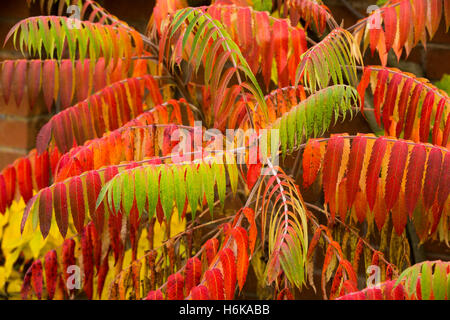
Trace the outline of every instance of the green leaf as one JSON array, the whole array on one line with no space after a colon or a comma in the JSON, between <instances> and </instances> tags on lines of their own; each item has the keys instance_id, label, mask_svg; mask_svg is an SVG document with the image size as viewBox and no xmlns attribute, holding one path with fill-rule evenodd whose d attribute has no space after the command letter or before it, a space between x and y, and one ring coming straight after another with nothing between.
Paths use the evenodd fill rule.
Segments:
<instances>
[{"instance_id":1,"label":"green leaf","mask_svg":"<svg viewBox=\"0 0 450 320\"><path fill-rule=\"evenodd\" d=\"M185 171L185 167L175 166L173 168L174 187L175 195L175 199L178 213L180 220L185 205L186 199L186 192Z\"/></svg>"},{"instance_id":2,"label":"green leaf","mask_svg":"<svg viewBox=\"0 0 450 320\"><path fill-rule=\"evenodd\" d=\"M446 271L444 265L440 264L441 263L436 263L435 265L435 269L432 282L432 286L434 298L436 300L443 300L445 299L447 286Z\"/></svg>"},{"instance_id":3,"label":"green leaf","mask_svg":"<svg viewBox=\"0 0 450 320\"><path fill-rule=\"evenodd\" d=\"M424 262L422 266L421 279L421 287L422 299L425 300L430 300L431 294L431 288L432 270L431 263L427 262Z\"/></svg>"},{"instance_id":4,"label":"green leaf","mask_svg":"<svg viewBox=\"0 0 450 320\"><path fill-rule=\"evenodd\" d=\"M113 185L113 203L115 211L118 212L121 208L121 199L122 185L123 175L119 174L118 176L113 179L114 180Z\"/></svg>"},{"instance_id":5,"label":"green leaf","mask_svg":"<svg viewBox=\"0 0 450 320\"><path fill-rule=\"evenodd\" d=\"M146 168L147 178L147 184L148 188L147 191L148 211L149 219L153 218L155 214L156 208L158 202L159 188L159 180L158 182L159 173L152 167L150 166Z\"/></svg>"},{"instance_id":6,"label":"green leaf","mask_svg":"<svg viewBox=\"0 0 450 320\"><path fill-rule=\"evenodd\" d=\"M134 177L130 176L128 172L124 172L122 175L122 200L123 210L124 210L127 217L130 213L132 206L133 208L134 196L134 184L132 180L133 178Z\"/></svg>"},{"instance_id":7,"label":"green leaf","mask_svg":"<svg viewBox=\"0 0 450 320\"><path fill-rule=\"evenodd\" d=\"M198 206L198 202L200 198L202 188L201 175L199 175L197 170L191 165L186 165L186 176L187 192L187 196L190 208L191 208L192 218L195 219L196 213Z\"/></svg>"},{"instance_id":8,"label":"green leaf","mask_svg":"<svg viewBox=\"0 0 450 320\"><path fill-rule=\"evenodd\" d=\"M140 218L144 210L146 202L147 196L147 192L146 177L143 169L141 168L140 168L135 171L134 180L134 187L136 191L135 193L136 199L136 203L139 214Z\"/></svg>"},{"instance_id":9,"label":"green leaf","mask_svg":"<svg viewBox=\"0 0 450 320\"><path fill-rule=\"evenodd\" d=\"M213 217L214 199L214 185L215 183L214 178L214 174L210 167L209 163L205 163L200 166L200 172L199 172L202 176L203 188L203 192L205 195L208 205L211 217Z\"/></svg>"},{"instance_id":10,"label":"green leaf","mask_svg":"<svg viewBox=\"0 0 450 320\"><path fill-rule=\"evenodd\" d=\"M162 207L167 221L170 221L173 209L174 195L174 189L173 187L174 183L173 174L171 168L167 167L161 166L159 171L160 173L160 185L159 194L161 202Z\"/></svg>"},{"instance_id":11,"label":"green leaf","mask_svg":"<svg viewBox=\"0 0 450 320\"><path fill-rule=\"evenodd\" d=\"M213 168L214 173L215 177L215 180L217 184L218 195L221 205L222 209L224 206L226 194L226 176L225 169L224 165L220 164L214 163L212 168Z\"/></svg>"}]
</instances>

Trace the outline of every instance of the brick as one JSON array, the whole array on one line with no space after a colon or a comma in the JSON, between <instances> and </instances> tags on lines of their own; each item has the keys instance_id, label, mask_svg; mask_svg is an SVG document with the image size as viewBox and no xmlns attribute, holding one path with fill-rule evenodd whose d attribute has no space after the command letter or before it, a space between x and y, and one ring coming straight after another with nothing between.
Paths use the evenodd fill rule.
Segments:
<instances>
[{"instance_id":1,"label":"brick","mask_svg":"<svg viewBox=\"0 0 450 320\"><path fill-rule=\"evenodd\" d=\"M17 158L25 156L28 153L24 150L19 150L21 149L16 150L12 149L11 150L2 148L0 146L0 171L4 169L7 165L12 164Z\"/></svg>"},{"instance_id":2,"label":"brick","mask_svg":"<svg viewBox=\"0 0 450 320\"><path fill-rule=\"evenodd\" d=\"M450 74L450 49L428 48L426 52L426 77L430 80L440 80L444 74Z\"/></svg>"},{"instance_id":3,"label":"brick","mask_svg":"<svg viewBox=\"0 0 450 320\"><path fill-rule=\"evenodd\" d=\"M0 117L0 147L18 148L27 149L32 149L35 145L35 138L40 129L45 123L45 119L41 118L34 118L26 119L6 117Z\"/></svg>"}]
</instances>

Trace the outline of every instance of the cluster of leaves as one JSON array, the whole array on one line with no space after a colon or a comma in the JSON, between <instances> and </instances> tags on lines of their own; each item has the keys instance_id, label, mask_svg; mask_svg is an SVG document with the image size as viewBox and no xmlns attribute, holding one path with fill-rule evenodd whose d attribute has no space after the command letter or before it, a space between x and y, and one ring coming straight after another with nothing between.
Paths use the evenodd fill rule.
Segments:
<instances>
[{"instance_id":1,"label":"cluster of leaves","mask_svg":"<svg viewBox=\"0 0 450 320\"><path fill-rule=\"evenodd\" d=\"M427 37L427 32L430 40L434 36L439 27L441 19L444 16L447 31L450 25L450 2L446 0L389 0L380 8L372 12L371 16L360 20L354 27L355 37L362 43L365 51L369 46L372 54L377 50L383 66L386 66L388 53L392 49L399 60L402 55L404 49L407 57L411 51L420 41L424 47L426 47Z\"/></svg>"},{"instance_id":2,"label":"cluster of leaves","mask_svg":"<svg viewBox=\"0 0 450 320\"><path fill-rule=\"evenodd\" d=\"M382 8L347 30L338 26L328 8L319 0L280 0L274 8L269 1L228 0L214 1L209 7L188 7L186 1L157 0L145 34L140 33L92 1L40 1L41 9L50 11L56 3L60 14L72 4L79 7L83 22L59 16L32 17L19 22L7 35L29 59L9 60L1 62L1 82L5 103L30 108L42 103L55 112L37 136L36 148L0 172L0 236L9 274L21 273L21 298L75 299L84 295L90 299L230 299L246 295L245 282L250 271L258 277L259 296L290 300L306 285L316 290L315 268L320 270L320 286L324 299L448 299L449 264L439 261L411 266L408 220L422 242L436 239L448 245L449 228L450 158L448 149L450 130L449 95L426 80L386 66L386 54L392 47L398 56L435 33L442 15L449 26L450 0L417 0L387 1ZM361 111L364 116L373 115L386 136L336 134L328 137L326 132L339 121L351 121ZM360 278L368 266L380 266L384 282L379 287L362 289ZM364 66L359 44L379 52L383 66ZM83 290L75 290L69 269L80 265ZM220 140L217 135L238 128L252 134ZM368 24L375 15L381 16L384 28L373 29ZM256 143L265 160L251 158ZM12 208L22 199L25 204L19 213ZM315 193L314 203L302 197L308 192ZM374 108L365 95L370 84ZM308 36L316 32L317 43ZM183 138L185 150L177 144ZM282 162L274 163L280 153Z\"/></svg>"}]
</instances>

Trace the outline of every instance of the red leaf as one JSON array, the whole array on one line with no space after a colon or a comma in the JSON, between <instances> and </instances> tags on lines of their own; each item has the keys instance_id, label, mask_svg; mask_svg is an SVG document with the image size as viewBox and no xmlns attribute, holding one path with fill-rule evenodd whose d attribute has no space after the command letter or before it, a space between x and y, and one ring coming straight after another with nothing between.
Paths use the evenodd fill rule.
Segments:
<instances>
[{"instance_id":1,"label":"red leaf","mask_svg":"<svg viewBox=\"0 0 450 320\"><path fill-rule=\"evenodd\" d=\"M169 276L167 282L167 299L170 300L182 300L184 299L183 288L184 282L184 278L181 274L177 273Z\"/></svg>"},{"instance_id":2,"label":"red leaf","mask_svg":"<svg viewBox=\"0 0 450 320\"><path fill-rule=\"evenodd\" d=\"M38 299L41 300L42 296L43 281L42 270L42 264L40 260L36 260L32 265L31 268L31 282Z\"/></svg>"},{"instance_id":3,"label":"red leaf","mask_svg":"<svg viewBox=\"0 0 450 320\"><path fill-rule=\"evenodd\" d=\"M354 208L356 215L357 218L360 223L364 222L365 218L366 218L366 214L368 210L367 205L367 201L366 197L363 192L360 189L357 193L356 198L354 204Z\"/></svg>"},{"instance_id":4,"label":"red leaf","mask_svg":"<svg viewBox=\"0 0 450 320\"><path fill-rule=\"evenodd\" d=\"M31 60L30 62L29 69L27 87L30 107L33 108L37 100L40 91L41 85L41 77L42 61L40 60Z\"/></svg>"},{"instance_id":5,"label":"red leaf","mask_svg":"<svg viewBox=\"0 0 450 320\"><path fill-rule=\"evenodd\" d=\"M398 105L398 109L399 119L397 123L396 130L396 136L398 137L402 131L404 126L406 110L407 109L407 105L409 101L409 97L413 83L414 83L414 79L410 77L404 82L401 94L399 100Z\"/></svg>"},{"instance_id":6,"label":"red leaf","mask_svg":"<svg viewBox=\"0 0 450 320\"><path fill-rule=\"evenodd\" d=\"M0 176L0 213L4 214L6 212L7 204L7 196L6 183L3 175L1 173Z\"/></svg>"},{"instance_id":7,"label":"red leaf","mask_svg":"<svg viewBox=\"0 0 450 320\"><path fill-rule=\"evenodd\" d=\"M84 225L85 215L85 206L83 194L84 194L81 177L75 177L69 181L69 190L70 204L71 212L75 227L78 233L81 233Z\"/></svg>"},{"instance_id":8,"label":"red leaf","mask_svg":"<svg viewBox=\"0 0 450 320\"><path fill-rule=\"evenodd\" d=\"M219 247L219 243L217 239L215 238L211 239L209 239L204 245L205 250L204 253L205 254L208 265L210 265L212 262L217 253L218 247Z\"/></svg>"},{"instance_id":9,"label":"red leaf","mask_svg":"<svg viewBox=\"0 0 450 320\"><path fill-rule=\"evenodd\" d=\"M150 291L147 296L144 300L163 300L164 298L162 292L159 290L155 290L157 291Z\"/></svg>"},{"instance_id":10,"label":"red leaf","mask_svg":"<svg viewBox=\"0 0 450 320\"><path fill-rule=\"evenodd\" d=\"M430 130L431 114L433 110L434 100L435 93L432 91L428 91L427 95L426 96L422 105L422 109L420 119L420 125L419 129L420 135L420 141L423 142L427 142L430 132Z\"/></svg>"},{"instance_id":11,"label":"red leaf","mask_svg":"<svg viewBox=\"0 0 450 320\"><path fill-rule=\"evenodd\" d=\"M246 207L242 209L243 213L250 225L249 234L249 244L250 254L253 255L254 250L256 242L257 232L257 228L255 218L255 214L253 210L253 209Z\"/></svg>"},{"instance_id":12,"label":"red leaf","mask_svg":"<svg viewBox=\"0 0 450 320\"><path fill-rule=\"evenodd\" d=\"M39 190L49 186L50 174L50 163L48 153L47 151L44 151L41 155L35 154L35 163L34 161L35 166L34 168L36 184Z\"/></svg>"},{"instance_id":13,"label":"red leaf","mask_svg":"<svg viewBox=\"0 0 450 320\"><path fill-rule=\"evenodd\" d=\"M423 84L419 84L415 86L413 93L411 97L407 114L404 132L404 139L410 139L413 130L417 107L423 88Z\"/></svg>"},{"instance_id":14,"label":"red leaf","mask_svg":"<svg viewBox=\"0 0 450 320\"><path fill-rule=\"evenodd\" d=\"M93 279L94 275L93 258L93 250L89 232L88 231L88 227L83 229L81 236L81 245L83 261L84 278L83 281L83 289L90 300L92 299L93 295Z\"/></svg>"},{"instance_id":15,"label":"red leaf","mask_svg":"<svg viewBox=\"0 0 450 320\"><path fill-rule=\"evenodd\" d=\"M42 191L39 203L39 219L40 229L44 239L46 238L49 232L51 226L52 212L52 192L51 188L47 188L43 190Z\"/></svg>"},{"instance_id":16,"label":"red leaf","mask_svg":"<svg viewBox=\"0 0 450 320\"><path fill-rule=\"evenodd\" d=\"M103 288L105 284L106 276L108 274L109 268L109 252L110 248L108 248L108 250L101 264L97 274L97 293L99 298L99 300L102 295Z\"/></svg>"},{"instance_id":17,"label":"red leaf","mask_svg":"<svg viewBox=\"0 0 450 320\"><path fill-rule=\"evenodd\" d=\"M388 52L391 48L396 36L397 28L397 16L395 7L389 6L388 6L384 8L383 13L383 18L385 26L385 33L386 51Z\"/></svg>"},{"instance_id":18,"label":"red leaf","mask_svg":"<svg viewBox=\"0 0 450 320\"><path fill-rule=\"evenodd\" d=\"M439 138L440 128L442 118L445 107L446 102L446 98L442 98L439 102L437 107L435 119L433 127L432 138L432 143L435 145L439 145L438 138Z\"/></svg>"},{"instance_id":19,"label":"red leaf","mask_svg":"<svg viewBox=\"0 0 450 320\"><path fill-rule=\"evenodd\" d=\"M89 93L90 68L90 61L86 59L85 61L77 60L76 63L75 78L76 82L75 87L76 85L76 97L78 101L82 101L86 99L88 97Z\"/></svg>"},{"instance_id":20,"label":"red leaf","mask_svg":"<svg viewBox=\"0 0 450 320\"><path fill-rule=\"evenodd\" d=\"M294 29L290 30L291 45L293 48L293 52L290 56L288 64L290 83L295 86L296 70L299 64L301 59L301 55L307 50L306 40L306 36L304 30L299 28Z\"/></svg>"},{"instance_id":21,"label":"red leaf","mask_svg":"<svg viewBox=\"0 0 450 320\"><path fill-rule=\"evenodd\" d=\"M62 109L65 109L71 105L72 98L73 94L73 70L72 61L68 60L63 60L60 65L59 83L59 87L61 106Z\"/></svg>"},{"instance_id":22,"label":"red leaf","mask_svg":"<svg viewBox=\"0 0 450 320\"><path fill-rule=\"evenodd\" d=\"M442 1L440 0L430 0L428 1L428 5L429 11L427 17L427 22L426 24L430 38L431 40L435 34L439 26L441 18L442 10Z\"/></svg>"},{"instance_id":23,"label":"red leaf","mask_svg":"<svg viewBox=\"0 0 450 320\"><path fill-rule=\"evenodd\" d=\"M442 209L449 195L450 191L450 152L446 152L442 168L442 173L440 176L439 187L438 189L437 202Z\"/></svg>"},{"instance_id":24,"label":"red leaf","mask_svg":"<svg viewBox=\"0 0 450 320\"><path fill-rule=\"evenodd\" d=\"M70 275L68 272L68 268L73 265L75 265L75 254L74 256L75 248L75 241L72 239L67 239L63 242L62 249L62 265L63 269L62 272L64 279L64 281L67 285L68 278Z\"/></svg>"},{"instance_id":25,"label":"red leaf","mask_svg":"<svg viewBox=\"0 0 450 320\"><path fill-rule=\"evenodd\" d=\"M322 288L325 288L326 282L326 271L329 265L334 254L334 251L332 246L330 245L328 245L325 256L322 270L321 279Z\"/></svg>"},{"instance_id":26,"label":"red leaf","mask_svg":"<svg viewBox=\"0 0 450 320\"><path fill-rule=\"evenodd\" d=\"M27 204L25 208L21 223L21 233L23 233L27 219L31 210L32 209L39 194L36 194Z\"/></svg>"},{"instance_id":27,"label":"red leaf","mask_svg":"<svg viewBox=\"0 0 450 320\"><path fill-rule=\"evenodd\" d=\"M11 91L12 79L13 79L14 65L15 61L13 60L7 60L3 62L2 75L1 81L2 85L3 93L3 97L6 104L9 104L9 100Z\"/></svg>"},{"instance_id":28,"label":"red leaf","mask_svg":"<svg viewBox=\"0 0 450 320\"><path fill-rule=\"evenodd\" d=\"M96 228L101 235L103 229L104 221L104 205L102 201L97 209L96 206L96 202L102 187L101 177L97 171L91 171L87 173L85 182L89 212L90 216L94 223Z\"/></svg>"},{"instance_id":29,"label":"red leaf","mask_svg":"<svg viewBox=\"0 0 450 320\"><path fill-rule=\"evenodd\" d=\"M242 7L239 11L238 19L236 20L238 35L240 41L239 42L243 52L247 52L251 47L252 35L252 18L250 8L246 7Z\"/></svg>"},{"instance_id":30,"label":"red leaf","mask_svg":"<svg viewBox=\"0 0 450 320\"><path fill-rule=\"evenodd\" d=\"M359 238L358 242L357 243L354 255L353 264L353 268L357 273L358 271L359 263L364 247L364 242L362 238Z\"/></svg>"},{"instance_id":31,"label":"red leaf","mask_svg":"<svg viewBox=\"0 0 450 320\"><path fill-rule=\"evenodd\" d=\"M319 172L320 168L322 155L321 154L320 145L317 140L311 139L307 144L304 150L303 155L303 186L306 190L315 180Z\"/></svg>"},{"instance_id":32,"label":"red leaf","mask_svg":"<svg viewBox=\"0 0 450 320\"><path fill-rule=\"evenodd\" d=\"M347 199L347 193L346 189L347 185L347 178L343 178L339 184L338 188L336 191L336 198L335 202L337 206L337 210L334 206L333 208L330 204L330 211L333 212L338 212L339 216L342 221L345 221L346 216L349 206L348 208Z\"/></svg>"},{"instance_id":33,"label":"red leaf","mask_svg":"<svg viewBox=\"0 0 450 320\"><path fill-rule=\"evenodd\" d=\"M407 221L407 216L405 206L405 196L403 192L400 192L399 198L397 202L392 209L392 220L394 228L396 232L399 236L402 235L403 232L405 228Z\"/></svg>"},{"instance_id":34,"label":"red leaf","mask_svg":"<svg viewBox=\"0 0 450 320\"><path fill-rule=\"evenodd\" d=\"M197 286L192 289L191 296L192 300L210 300L210 298L208 290L205 286L201 285Z\"/></svg>"},{"instance_id":35,"label":"red leaf","mask_svg":"<svg viewBox=\"0 0 450 320\"><path fill-rule=\"evenodd\" d=\"M412 12L412 10L410 1L401 1L400 3L399 20L398 18L399 24L399 36L398 45L396 51L400 52L412 31L411 28L412 16L411 18ZM397 56L399 58L400 58L398 54Z\"/></svg>"},{"instance_id":36,"label":"red leaf","mask_svg":"<svg viewBox=\"0 0 450 320\"><path fill-rule=\"evenodd\" d=\"M370 47L372 58L374 54L374 53L378 46L379 41L380 43L380 38L382 31L384 35L384 33L382 29L380 28L371 28L369 31Z\"/></svg>"},{"instance_id":37,"label":"red leaf","mask_svg":"<svg viewBox=\"0 0 450 320\"><path fill-rule=\"evenodd\" d=\"M391 151L386 182L385 189L385 194L386 208L388 211L392 209L398 198L403 178L403 175L408 155L408 147L406 143L402 141L396 141Z\"/></svg>"},{"instance_id":38,"label":"red leaf","mask_svg":"<svg viewBox=\"0 0 450 320\"><path fill-rule=\"evenodd\" d=\"M397 96L398 88L399 85L402 80L402 76L396 72L392 78L389 83L387 91L386 98L383 108L383 113L382 117L385 131L389 132L391 125L391 119L390 119L394 112L394 109Z\"/></svg>"},{"instance_id":39,"label":"red leaf","mask_svg":"<svg viewBox=\"0 0 450 320\"><path fill-rule=\"evenodd\" d=\"M94 263L98 271L100 268L102 253L102 242L98 232L93 222L90 222L86 227L88 231L93 253Z\"/></svg>"},{"instance_id":40,"label":"red leaf","mask_svg":"<svg viewBox=\"0 0 450 320\"><path fill-rule=\"evenodd\" d=\"M307 257L309 259L310 259L317 245L324 227L320 226L315 230L315 231L308 248Z\"/></svg>"},{"instance_id":41,"label":"red leaf","mask_svg":"<svg viewBox=\"0 0 450 320\"><path fill-rule=\"evenodd\" d=\"M389 74L388 70L384 69L382 69L382 70L378 72L377 79L377 83L376 88L374 94L374 112L376 120L379 126L380 125L381 125L380 119L380 115L381 105L383 101L385 96L386 84Z\"/></svg>"},{"instance_id":42,"label":"red leaf","mask_svg":"<svg viewBox=\"0 0 450 320\"><path fill-rule=\"evenodd\" d=\"M377 189L378 180L379 174L381 167L382 162L387 146L387 141L380 137L375 141L369 163L366 176L366 187L367 199L370 209L373 210L375 204Z\"/></svg>"},{"instance_id":43,"label":"red leaf","mask_svg":"<svg viewBox=\"0 0 450 320\"><path fill-rule=\"evenodd\" d=\"M32 170L30 160L27 158L23 158L21 159L20 159L17 165L18 183L20 192L23 198L25 203L26 203L31 199L32 195Z\"/></svg>"},{"instance_id":44,"label":"red leaf","mask_svg":"<svg viewBox=\"0 0 450 320\"><path fill-rule=\"evenodd\" d=\"M365 92L370 82L371 71L370 67L365 67L363 73L360 83L358 85L357 90L360 96L361 100L360 104L361 106L361 111L362 113L364 109L365 99Z\"/></svg>"},{"instance_id":45,"label":"red leaf","mask_svg":"<svg viewBox=\"0 0 450 320\"><path fill-rule=\"evenodd\" d=\"M261 67L265 85L267 90L269 86L271 80L271 76L274 50L272 39L272 29L270 26L269 15L265 12L258 12L258 23L259 27L257 29L257 43L261 46L262 54Z\"/></svg>"},{"instance_id":46,"label":"red leaf","mask_svg":"<svg viewBox=\"0 0 450 320\"><path fill-rule=\"evenodd\" d=\"M222 274L219 269L215 268L211 270L207 270L205 273L206 284L209 290L211 300L224 300L224 281L222 275Z\"/></svg>"},{"instance_id":47,"label":"red leaf","mask_svg":"<svg viewBox=\"0 0 450 320\"><path fill-rule=\"evenodd\" d=\"M342 265L340 264L337 269L333 279L331 288L330 293L330 300L334 300L337 296L339 287L341 284L343 274L342 269Z\"/></svg>"},{"instance_id":48,"label":"red leaf","mask_svg":"<svg viewBox=\"0 0 450 320\"><path fill-rule=\"evenodd\" d=\"M289 289L287 287L280 291L280 292L277 296L277 300L294 300L294 297Z\"/></svg>"},{"instance_id":49,"label":"red leaf","mask_svg":"<svg viewBox=\"0 0 450 320\"><path fill-rule=\"evenodd\" d=\"M237 277L240 290L242 290L246 280L248 269L249 264L248 249L248 237L247 233L245 229L241 227L235 227L232 231L232 235L235 240L237 247Z\"/></svg>"},{"instance_id":50,"label":"red leaf","mask_svg":"<svg viewBox=\"0 0 450 320\"><path fill-rule=\"evenodd\" d=\"M42 154L47 148L50 142L52 131L52 126L50 122L44 125L39 132L36 139L36 146L37 152L38 154Z\"/></svg>"},{"instance_id":51,"label":"red leaf","mask_svg":"<svg viewBox=\"0 0 450 320\"><path fill-rule=\"evenodd\" d=\"M121 249L123 248L123 244L120 238L120 233L122 226L122 213L120 212L116 214L109 214L108 225L110 238L112 250L113 250L115 261L116 265L118 261L120 256Z\"/></svg>"},{"instance_id":52,"label":"red leaf","mask_svg":"<svg viewBox=\"0 0 450 320\"><path fill-rule=\"evenodd\" d=\"M441 173L442 157L442 151L438 148L433 148L430 152L428 157L427 166L425 177L423 196L424 204L425 209L429 209L434 203Z\"/></svg>"},{"instance_id":53,"label":"red leaf","mask_svg":"<svg viewBox=\"0 0 450 320\"><path fill-rule=\"evenodd\" d=\"M63 237L65 237L67 233L68 223L68 209L67 196L66 185L63 183L58 183L54 188L53 201L53 205L55 212L55 218L60 232Z\"/></svg>"},{"instance_id":54,"label":"red leaf","mask_svg":"<svg viewBox=\"0 0 450 320\"><path fill-rule=\"evenodd\" d=\"M425 29L425 25L427 14L427 9L428 7L426 3L427 0L417 0L412 2L413 7L414 11L414 15L413 15L415 19L414 24L414 44L415 46L424 35Z\"/></svg>"},{"instance_id":55,"label":"red leaf","mask_svg":"<svg viewBox=\"0 0 450 320\"><path fill-rule=\"evenodd\" d=\"M7 206L11 205L13 200L14 200L16 189L16 170L14 166L10 165L3 170L3 176L5 180L6 194L6 202Z\"/></svg>"},{"instance_id":56,"label":"red leaf","mask_svg":"<svg viewBox=\"0 0 450 320\"><path fill-rule=\"evenodd\" d=\"M372 256L372 260L371 264L375 266L378 266L379 264L379 251L375 251Z\"/></svg>"},{"instance_id":57,"label":"red leaf","mask_svg":"<svg viewBox=\"0 0 450 320\"><path fill-rule=\"evenodd\" d=\"M442 141L441 145L446 147L449 141L450 133L450 115L448 115L447 118L445 125L444 130L442 137Z\"/></svg>"},{"instance_id":58,"label":"red leaf","mask_svg":"<svg viewBox=\"0 0 450 320\"><path fill-rule=\"evenodd\" d=\"M327 150L325 154L324 162L323 177L323 187L325 195L325 202L328 203L334 198L333 196L337 187L337 182L340 165L341 163L344 146L344 140L342 136L332 136L328 142Z\"/></svg>"},{"instance_id":59,"label":"red leaf","mask_svg":"<svg viewBox=\"0 0 450 320\"><path fill-rule=\"evenodd\" d=\"M44 100L47 107L50 113L50 111L52 106L55 93L55 75L57 67L56 61L54 60L46 60L44 61L43 72L43 90Z\"/></svg>"},{"instance_id":60,"label":"red leaf","mask_svg":"<svg viewBox=\"0 0 450 320\"><path fill-rule=\"evenodd\" d=\"M261 170L262 164L260 163L256 163L258 164L250 164L248 165L247 180L247 185L249 189L250 190L251 190L261 174Z\"/></svg>"},{"instance_id":61,"label":"red leaf","mask_svg":"<svg viewBox=\"0 0 450 320\"><path fill-rule=\"evenodd\" d=\"M27 82L26 78L27 74L27 67L28 63L27 60L17 60L16 62L14 76L13 80L13 84L15 96L16 105L20 107L22 100L24 92L25 84Z\"/></svg>"},{"instance_id":62,"label":"red leaf","mask_svg":"<svg viewBox=\"0 0 450 320\"><path fill-rule=\"evenodd\" d=\"M100 300L102 293L107 274L109 270L109 253L110 249L108 247L108 250L102 262L98 271L97 278L97 293Z\"/></svg>"},{"instance_id":63,"label":"red leaf","mask_svg":"<svg viewBox=\"0 0 450 320\"><path fill-rule=\"evenodd\" d=\"M193 287L197 286L200 282L202 267L201 261L197 258L195 257L188 259L188 260L186 264L185 275L185 284L186 292L189 293Z\"/></svg>"},{"instance_id":64,"label":"red leaf","mask_svg":"<svg viewBox=\"0 0 450 320\"><path fill-rule=\"evenodd\" d=\"M275 53L275 58L277 66L278 78L278 85L281 87L285 87L289 85L289 77L287 65L288 48L289 40L288 25L287 21L276 19L273 25L273 42Z\"/></svg>"},{"instance_id":65,"label":"red leaf","mask_svg":"<svg viewBox=\"0 0 450 320\"><path fill-rule=\"evenodd\" d=\"M346 189L347 193L347 199L348 209L352 206L357 194L359 187L359 182L364 159L365 152L367 141L366 137L356 137L353 141L350 153L348 166L347 177Z\"/></svg>"},{"instance_id":66,"label":"red leaf","mask_svg":"<svg viewBox=\"0 0 450 320\"><path fill-rule=\"evenodd\" d=\"M420 196L422 185L423 173L424 175L425 162L427 155L425 147L418 144L413 147L410 158L407 171L405 190L405 200L406 210L411 219L413 211Z\"/></svg>"},{"instance_id":67,"label":"red leaf","mask_svg":"<svg viewBox=\"0 0 450 320\"><path fill-rule=\"evenodd\" d=\"M388 210L386 208L386 203L383 190L383 186L380 182L377 186L376 197L376 201L373 210L375 222L379 230L381 230L386 220L388 214Z\"/></svg>"},{"instance_id":68,"label":"red leaf","mask_svg":"<svg viewBox=\"0 0 450 320\"><path fill-rule=\"evenodd\" d=\"M56 289L58 272L57 274L58 263L57 260L57 255L55 250L51 250L53 251L49 251L45 256L45 260L44 263L45 271L46 285L49 299L52 300Z\"/></svg>"},{"instance_id":69,"label":"red leaf","mask_svg":"<svg viewBox=\"0 0 450 320\"><path fill-rule=\"evenodd\" d=\"M382 290L379 288L369 288L368 290L367 288L366 295L367 296L366 300L383 300Z\"/></svg>"},{"instance_id":70,"label":"red leaf","mask_svg":"<svg viewBox=\"0 0 450 320\"><path fill-rule=\"evenodd\" d=\"M25 274L21 289L21 296L22 300L26 300L28 299L28 295L31 288L31 267L30 267Z\"/></svg>"},{"instance_id":71,"label":"red leaf","mask_svg":"<svg viewBox=\"0 0 450 320\"><path fill-rule=\"evenodd\" d=\"M222 266L224 277L225 299L230 300L234 299L234 295L236 283L236 270L235 257L232 250L230 248L226 248L220 251L220 261Z\"/></svg>"}]
</instances>

